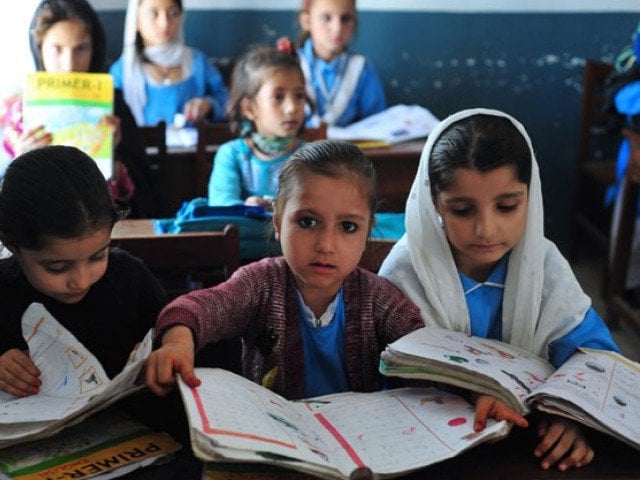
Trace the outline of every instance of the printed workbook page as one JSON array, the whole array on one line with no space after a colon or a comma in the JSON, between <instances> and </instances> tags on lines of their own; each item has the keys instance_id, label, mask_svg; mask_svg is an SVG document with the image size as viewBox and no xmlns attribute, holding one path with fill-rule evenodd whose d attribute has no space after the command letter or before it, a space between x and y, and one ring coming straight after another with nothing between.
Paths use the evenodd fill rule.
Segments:
<instances>
[{"instance_id":1,"label":"printed workbook page","mask_svg":"<svg viewBox=\"0 0 640 480\"><path fill-rule=\"evenodd\" d=\"M151 350L151 331L133 351L124 370L111 381L98 360L40 304L34 303L25 312L22 319L23 335L28 345L31 358L41 372L42 387L39 394L23 397L17 397L0 391L0 447L10 442L30 439L35 433L62 428L65 419L78 416L104 407L135 389L135 380L147 355Z\"/></svg>"},{"instance_id":2,"label":"printed workbook page","mask_svg":"<svg viewBox=\"0 0 640 480\"><path fill-rule=\"evenodd\" d=\"M346 127L329 126L327 134L328 138L339 140L363 140L380 141L393 144L413 139L426 137L439 121L428 109L418 105L395 105L381 112L365 118Z\"/></svg>"},{"instance_id":3,"label":"printed workbook page","mask_svg":"<svg viewBox=\"0 0 640 480\"><path fill-rule=\"evenodd\" d=\"M324 436L334 439L325 442L334 446L330 453L335 462L338 457L343 472L347 475L356 468L368 466L378 477L393 477L452 457L482 442L507 435L508 427L506 423L490 421L482 432L475 432L473 428L475 408L461 397L432 388L402 388L371 393L346 393L326 396L304 401L305 407L312 412L318 424L317 430Z\"/></svg>"},{"instance_id":4,"label":"printed workbook page","mask_svg":"<svg viewBox=\"0 0 640 480\"><path fill-rule=\"evenodd\" d=\"M192 431L192 446L196 455L205 460L215 460L217 455L233 455L233 450L238 450L239 460L251 461L255 454L269 464L269 457L256 452L268 452L271 456L276 455L318 465L329 470L334 469L326 453L330 449L314 431L313 417L306 414L278 395L242 377L221 369L197 368L196 375L203 383L196 389L190 389L180 380L180 390Z\"/></svg>"},{"instance_id":5,"label":"printed workbook page","mask_svg":"<svg viewBox=\"0 0 640 480\"><path fill-rule=\"evenodd\" d=\"M462 398L433 389L401 389L370 393L347 393L291 402L237 375L219 369L196 369L196 374L203 382L197 389L191 389L181 382L180 387L192 430L192 447L200 458L210 461L236 461L273 463L327 477L346 478L357 468L367 466L380 476L395 476L452 457L480 442L507 434L508 426L503 422L490 422L486 429L479 433L473 430L474 408Z\"/></svg>"},{"instance_id":6,"label":"printed workbook page","mask_svg":"<svg viewBox=\"0 0 640 480\"><path fill-rule=\"evenodd\" d=\"M514 408L524 413L528 411L525 401L526 397L538 388L555 370L551 364L533 354L508 344L494 340L470 336L463 333L444 329L425 327L412 332L390 344L382 355L381 372L387 375L426 379L455 385L483 393L493 394Z\"/></svg>"},{"instance_id":7,"label":"printed workbook page","mask_svg":"<svg viewBox=\"0 0 640 480\"><path fill-rule=\"evenodd\" d=\"M629 360L613 352L600 351L589 349L580 349L548 379L545 385L540 387L530 399L531 403L541 409L573 418L592 427L611 434L635 447L640 449L640 364Z\"/></svg>"}]
</instances>

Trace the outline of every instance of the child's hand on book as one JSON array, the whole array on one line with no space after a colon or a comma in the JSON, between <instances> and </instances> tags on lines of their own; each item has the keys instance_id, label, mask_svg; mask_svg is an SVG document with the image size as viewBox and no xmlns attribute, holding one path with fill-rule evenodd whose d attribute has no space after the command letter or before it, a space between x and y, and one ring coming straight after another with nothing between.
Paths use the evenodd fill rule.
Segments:
<instances>
[{"instance_id":1,"label":"child's hand on book","mask_svg":"<svg viewBox=\"0 0 640 480\"><path fill-rule=\"evenodd\" d=\"M16 349L10 349L0 356L0 389L8 393L16 396L23 397L38 393L42 382L39 378L40 372L26 352Z\"/></svg>"},{"instance_id":2,"label":"child's hand on book","mask_svg":"<svg viewBox=\"0 0 640 480\"><path fill-rule=\"evenodd\" d=\"M198 98L193 98L186 103L184 110L184 114L187 120L192 123L195 123L203 119L213 108L211 102L207 98L201 97L196 97Z\"/></svg>"},{"instance_id":3,"label":"child's hand on book","mask_svg":"<svg viewBox=\"0 0 640 480\"><path fill-rule=\"evenodd\" d=\"M189 328L181 325L177 325L167 330L162 339L162 347L150 354L146 362L145 375L146 385L155 393L162 396L166 395L175 385L175 374L178 374L189 387L194 388L198 387L201 382L194 374L194 343L193 336Z\"/></svg>"},{"instance_id":4,"label":"child's hand on book","mask_svg":"<svg viewBox=\"0 0 640 480\"><path fill-rule=\"evenodd\" d=\"M541 465L544 470L548 469L561 459L558 468L561 472L574 467L578 468L590 463L594 456L594 452L588 443L579 425L573 421L559 417L551 417L548 419L542 420L538 428L538 435L543 438L534 451L535 457L543 457ZM565 457L568 452L570 454Z\"/></svg>"},{"instance_id":5,"label":"child's hand on book","mask_svg":"<svg viewBox=\"0 0 640 480\"><path fill-rule=\"evenodd\" d=\"M521 415L514 411L501 401L489 395L481 395L476 398L475 407L474 431L480 431L484 429L488 418L492 418L498 421L505 420L520 427L525 428L528 426L527 420Z\"/></svg>"},{"instance_id":6,"label":"child's hand on book","mask_svg":"<svg viewBox=\"0 0 640 480\"><path fill-rule=\"evenodd\" d=\"M101 123L112 128L113 132L113 148L117 147L120 143L122 138L121 127L121 123L120 118L114 115L105 115L101 121Z\"/></svg>"},{"instance_id":7,"label":"child's hand on book","mask_svg":"<svg viewBox=\"0 0 640 480\"><path fill-rule=\"evenodd\" d=\"M33 128L25 130L20 135L15 142L14 147L13 145L15 155L18 156L34 149L43 147L51 144L52 138L52 134L44 130L44 125L40 125Z\"/></svg>"}]
</instances>

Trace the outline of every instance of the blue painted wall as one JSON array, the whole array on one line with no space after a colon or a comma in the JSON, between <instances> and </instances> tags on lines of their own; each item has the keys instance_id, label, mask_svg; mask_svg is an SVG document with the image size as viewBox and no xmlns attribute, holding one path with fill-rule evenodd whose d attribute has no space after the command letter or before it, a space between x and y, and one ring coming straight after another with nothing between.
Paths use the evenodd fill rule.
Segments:
<instances>
[{"instance_id":1,"label":"blue painted wall","mask_svg":"<svg viewBox=\"0 0 640 480\"><path fill-rule=\"evenodd\" d=\"M541 169L545 202L547 236L564 246L568 239L568 222L577 140L583 63L588 58L610 61L628 41L638 21L638 15L619 13L498 13L368 12L359 13L359 30L352 48L372 59L379 71L390 103L417 103L429 108L436 116L443 117L462 108L481 106L502 109L518 118L530 132ZM199 11L186 12L186 42L215 57L232 57L241 53L247 44L271 41L282 35L295 36L297 31L297 13L293 11ZM109 58L114 61L121 52L124 11L100 11L109 39Z\"/></svg>"}]
</instances>

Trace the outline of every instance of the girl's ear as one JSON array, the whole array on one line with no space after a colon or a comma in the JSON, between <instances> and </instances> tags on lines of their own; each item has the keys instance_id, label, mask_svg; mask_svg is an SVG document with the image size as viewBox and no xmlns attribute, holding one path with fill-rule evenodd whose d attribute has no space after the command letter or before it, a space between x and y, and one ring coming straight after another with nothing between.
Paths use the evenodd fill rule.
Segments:
<instances>
[{"instance_id":1,"label":"girl's ear","mask_svg":"<svg viewBox=\"0 0 640 480\"><path fill-rule=\"evenodd\" d=\"M252 121L254 121L255 117L253 110L253 103L249 98L243 97L240 103L240 105L241 111L243 116Z\"/></svg>"},{"instance_id":2,"label":"girl's ear","mask_svg":"<svg viewBox=\"0 0 640 480\"><path fill-rule=\"evenodd\" d=\"M274 210L272 218L273 230L274 228L274 234L276 241L280 241L280 233L281 221L280 217L275 209L274 205Z\"/></svg>"},{"instance_id":3,"label":"girl's ear","mask_svg":"<svg viewBox=\"0 0 640 480\"><path fill-rule=\"evenodd\" d=\"M302 11L299 16L299 20L300 26L303 31L308 32L310 31L310 16L308 11Z\"/></svg>"}]
</instances>

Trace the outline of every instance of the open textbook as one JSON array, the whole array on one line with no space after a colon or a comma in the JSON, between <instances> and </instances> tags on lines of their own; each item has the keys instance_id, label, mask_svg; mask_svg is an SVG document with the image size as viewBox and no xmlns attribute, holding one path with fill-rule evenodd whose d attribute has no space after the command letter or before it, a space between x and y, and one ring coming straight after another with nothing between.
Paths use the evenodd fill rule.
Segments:
<instances>
[{"instance_id":1,"label":"open textbook","mask_svg":"<svg viewBox=\"0 0 640 480\"><path fill-rule=\"evenodd\" d=\"M152 347L152 334L150 330L132 352L122 372L110 380L99 362L72 334L56 321L42 304L32 303L22 316L22 331L29 347L30 357L41 373L42 385L38 394L25 397L16 397L0 390L0 448L17 443L52 435L68 426L79 422L87 416L110 405L121 398L141 388L135 385L135 381Z\"/></svg>"},{"instance_id":2,"label":"open textbook","mask_svg":"<svg viewBox=\"0 0 640 480\"><path fill-rule=\"evenodd\" d=\"M21 444L0 450L0 480L38 480L76 478L98 478L102 480L119 477L133 470L165 460L172 454L181 448L168 434L155 432L114 407L98 414L51 437Z\"/></svg>"},{"instance_id":3,"label":"open textbook","mask_svg":"<svg viewBox=\"0 0 640 480\"><path fill-rule=\"evenodd\" d=\"M29 129L43 125L46 131L52 134L52 144L75 146L93 158L106 179L111 178L113 171L113 130L103 122L104 116L113 114L114 104L114 94L113 79L109 74L95 73L58 73L36 72L27 75L23 99L23 114L24 128Z\"/></svg>"},{"instance_id":4,"label":"open textbook","mask_svg":"<svg viewBox=\"0 0 640 480\"><path fill-rule=\"evenodd\" d=\"M221 369L199 368L195 374L203 381L200 387L192 390L180 380L179 384L189 423L192 449L198 458L211 462L237 462L275 465L313 474L325 478L345 479L358 468L369 467L378 478L390 478L454 456L481 442L507 435L509 426L504 422L490 422L484 432L473 431L474 407L460 397L431 388L404 388L371 393L342 393L293 402L287 400L267 389L233 373Z\"/></svg>"},{"instance_id":5,"label":"open textbook","mask_svg":"<svg viewBox=\"0 0 640 480\"><path fill-rule=\"evenodd\" d=\"M431 131L439 121L430 111L418 105L401 105L393 106L381 112L365 118L346 127L329 126L327 133L329 139L353 141L379 141L389 145L414 139L427 137Z\"/></svg>"},{"instance_id":6,"label":"open textbook","mask_svg":"<svg viewBox=\"0 0 640 480\"><path fill-rule=\"evenodd\" d=\"M640 449L640 365L616 353L581 348L557 370L546 361L530 353L500 341L470 336L463 333L442 329L425 327L409 334L390 344L382 354L380 370L384 375L433 380L492 395L501 400L515 410L525 414L532 408L567 417L608 434Z\"/></svg>"}]
</instances>

